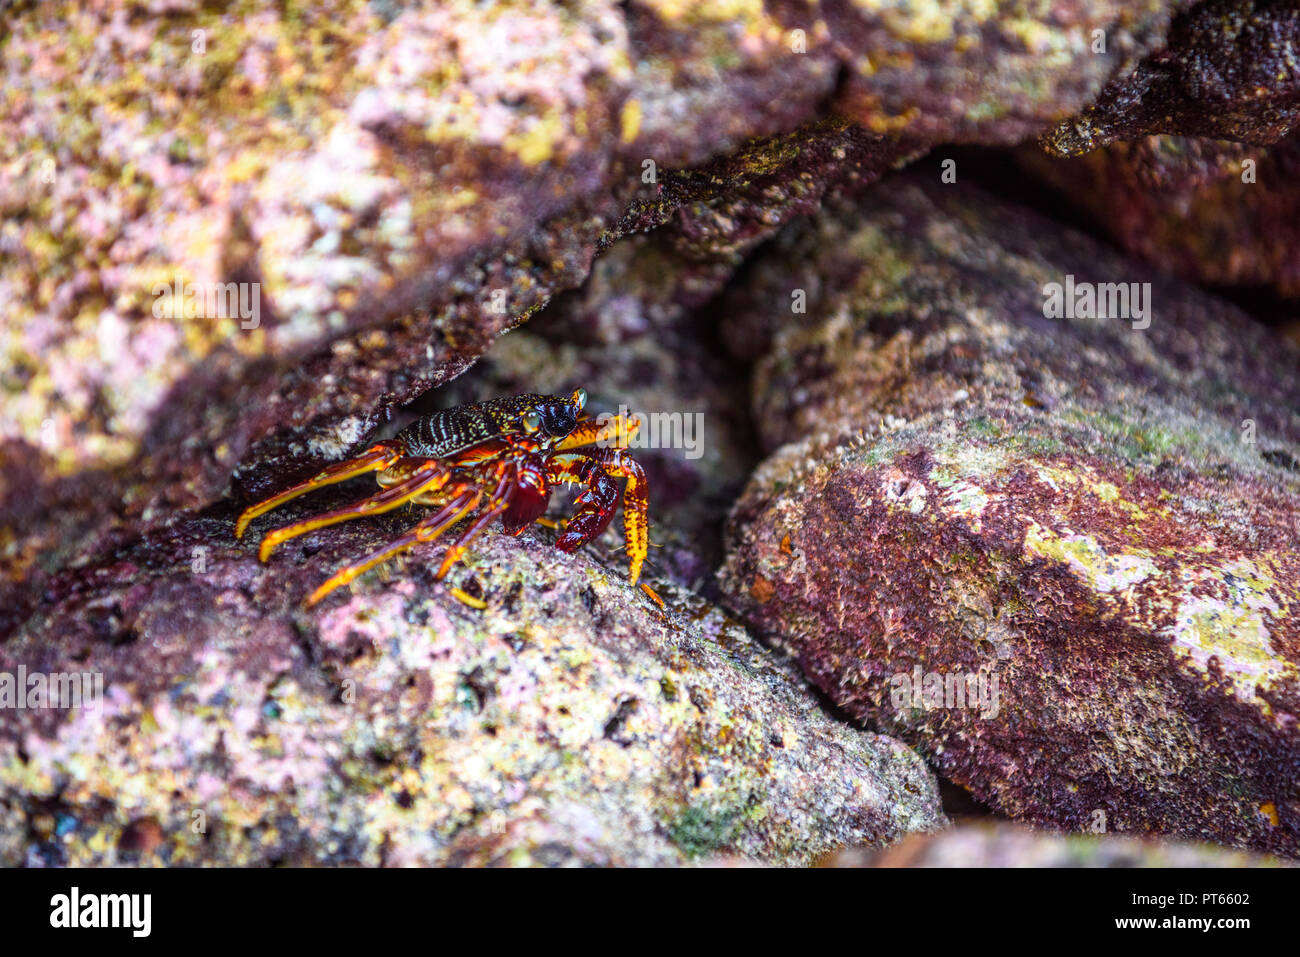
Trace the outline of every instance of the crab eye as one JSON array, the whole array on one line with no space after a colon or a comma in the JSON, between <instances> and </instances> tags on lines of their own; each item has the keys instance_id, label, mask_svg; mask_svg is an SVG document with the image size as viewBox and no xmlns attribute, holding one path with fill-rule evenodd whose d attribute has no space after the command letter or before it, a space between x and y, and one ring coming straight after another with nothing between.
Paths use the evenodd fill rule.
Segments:
<instances>
[{"instance_id":1,"label":"crab eye","mask_svg":"<svg viewBox=\"0 0 1300 957\"><path fill-rule=\"evenodd\" d=\"M535 410L527 410L521 417L521 422L525 430L530 433L536 432L541 426L542 422L540 414Z\"/></svg>"},{"instance_id":2,"label":"crab eye","mask_svg":"<svg viewBox=\"0 0 1300 957\"><path fill-rule=\"evenodd\" d=\"M587 399L587 394L584 388L579 388L572 394L572 399L576 405L578 410L581 411L585 406Z\"/></svg>"}]
</instances>

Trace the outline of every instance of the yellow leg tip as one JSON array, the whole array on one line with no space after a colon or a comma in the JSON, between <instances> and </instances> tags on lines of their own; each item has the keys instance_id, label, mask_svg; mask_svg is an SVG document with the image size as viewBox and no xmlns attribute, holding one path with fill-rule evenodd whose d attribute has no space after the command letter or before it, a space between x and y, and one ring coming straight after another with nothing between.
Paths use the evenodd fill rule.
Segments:
<instances>
[{"instance_id":1,"label":"yellow leg tip","mask_svg":"<svg viewBox=\"0 0 1300 957\"><path fill-rule=\"evenodd\" d=\"M338 576L334 576L324 582L305 600L304 605L309 608L317 604L335 590L345 584L345 582L338 580Z\"/></svg>"},{"instance_id":2,"label":"yellow leg tip","mask_svg":"<svg viewBox=\"0 0 1300 957\"><path fill-rule=\"evenodd\" d=\"M652 599L661 610L665 609L665 604L656 591L647 584L643 583L639 587Z\"/></svg>"},{"instance_id":3,"label":"yellow leg tip","mask_svg":"<svg viewBox=\"0 0 1300 957\"><path fill-rule=\"evenodd\" d=\"M441 581L460 560L464 552L453 549L444 559L435 576L435 581Z\"/></svg>"},{"instance_id":4,"label":"yellow leg tip","mask_svg":"<svg viewBox=\"0 0 1300 957\"><path fill-rule=\"evenodd\" d=\"M449 592L460 601L468 606L472 607L479 610L483 610L488 607L486 602L470 595L458 587L452 587Z\"/></svg>"}]
</instances>

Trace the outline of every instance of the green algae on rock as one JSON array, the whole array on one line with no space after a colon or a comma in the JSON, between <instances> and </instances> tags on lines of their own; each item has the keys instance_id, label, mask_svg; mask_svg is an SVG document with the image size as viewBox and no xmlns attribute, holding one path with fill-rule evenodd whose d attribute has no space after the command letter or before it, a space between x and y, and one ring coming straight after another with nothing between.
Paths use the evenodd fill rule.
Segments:
<instances>
[{"instance_id":1,"label":"green algae on rock","mask_svg":"<svg viewBox=\"0 0 1300 957\"><path fill-rule=\"evenodd\" d=\"M589 552L564 556L539 537L487 532L446 585L432 583L433 548L415 553L387 576L371 575L309 613L297 603L340 559L376 548L409 518L349 523L284 550L267 566L231 537L231 516L179 517L135 546L58 576L44 609L0 648L0 668L103 673L105 694L99 709L0 711L0 860L7 864L533 864L668 865L725 852L765 862L802 863L842 845L890 843L909 831L944 825L935 781L919 756L893 739L849 728L824 714L792 665L779 663L736 622L689 593L662 585L670 610L663 613ZM487 604L481 611L453 598L451 585Z\"/></svg>"},{"instance_id":2,"label":"green algae on rock","mask_svg":"<svg viewBox=\"0 0 1300 957\"><path fill-rule=\"evenodd\" d=\"M755 371L755 415L774 454L760 466L731 517L723 592L748 623L793 650L812 679L846 710L915 745L945 775L1012 817L1083 831L1102 815L1111 831L1169 834L1300 855L1300 548L1300 489L1295 452L1300 433L1300 390L1292 376L1297 352L1226 304L1167 279L1134 273L1133 266L1077 233L973 191L903 178L790 233L750 273L756 278L726 306L742 329L761 329L772 347ZM1128 318L1045 319L1045 290L1071 274L1090 281L1151 282L1151 324L1138 330ZM789 313L789 289L810 289L807 324Z\"/></svg>"}]
</instances>

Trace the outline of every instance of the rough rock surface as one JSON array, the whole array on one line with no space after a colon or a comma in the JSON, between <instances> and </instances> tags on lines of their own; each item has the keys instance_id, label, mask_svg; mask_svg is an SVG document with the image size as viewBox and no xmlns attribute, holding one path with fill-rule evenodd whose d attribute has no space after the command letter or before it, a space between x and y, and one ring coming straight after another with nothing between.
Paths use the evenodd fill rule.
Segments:
<instances>
[{"instance_id":1,"label":"rough rock surface","mask_svg":"<svg viewBox=\"0 0 1300 957\"><path fill-rule=\"evenodd\" d=\"M1281 297L1300 300L1300 134L1292 134L1269 147L1175 136L1149 136L1130 143L1118 143L1076 158L1053 161L1038 151L1024 150L1020 160L1036 175L1060 190L1065 199L1082 210L1093 224L1127 250L1180 276L1213 286L1262 287Z\"/></svg>"},{"instance_id":2,"label":"rough rock surface","mask_svg":"<svg viewBox=\"0 0 1300 957\"><path fill-rule=\"evenodd\" d=\"M1167 43L1132 70L1124 72L1103 90L1097 101L1041 138L1043 147L1057 156L1077 155L1118 140L1132 139L1151 133L1192 135L1264 145L1277 141L1294 129L1300 104L1300 11L1292 0L1206 0L1179 16L1170 27Z\"/></svg>"},{"instance_id":3,"label":"rough rock surface","mask_svg":"<svg viewBox=\"0 0 1300 957\"><path fill-rule=\"evenodd\" d=\"M835 853L820 863L827 867L932 867L965 868L975 867L1204 868L1265 867L1289 866L1284 860L1214 846L1151 841L1100 835L1069 835L1035 830L1001 821L964 825L928 834L910 836L883 852L875 849L848 849Z\"/></svg>"},{"instance_id":4,"label":"rough rock surface","mask_svg":"<svg viewBox=\"0 0 1300 957\"><path fill-rule=\"evenodd\" d=\"M734 150L751 137L787 132L825 116L845 72L840 113L891 139L882 166L940 137L1009 143L1085 105L1124 59L1159 43L1175 3L1160 1L1038 4L1015 1L941 8L831 2L810 6L594 0L573 4L384 3L355 0L287 6L179 1L146 12L128 4L38 4L10 12L0 58L6 96L0 109L1 320L0 543L9 580L65 564L72 553L63 547L119 520L127 535L178 508L204 507L234 485L255 495L273 475L306 471L365 440L389 409L457 375L503 330L527 318L555 292L580 285L596 252L636 202L660 203L660 183L643 182L646 160L665 171L698 165ZM258 320L155 316L161 285L259 283ZM1098 57L1087 43L1092 29L1107 30L1111 51Z\"/></svg>"},{"instance_id":5,"label":"rough rock surface","mask_svg":"<svg viewBox=\"0 0 1300 957\"><path fill-rule=\"evenodd\" d=\"M1026 0L942 4L893 2L889 0L836 0L812 4L778 0L772 6L791 24L808 25L820 48L823 36L845 66L845 77L836 102L837 111L875 133L896 133L909 141L1017 143L1058 118L1070 102L1088 102L1113 73L1163 41L1171 13L1191 5L1187 2L1160 3L1152 0L1042 3ZM1095 42L1099 33L1106 39L1101 46Z\"/></svg>"},{"instance_id":6,"label":"rough rock surface","mask_svg":"<svg viewBox=\"0 0 1300 957\"><path fill-rule=\"evenodd\" d=\"M1167 279L1147 275L1075 232L971 190L903 177L814 223L793 229L751 268L751 280L726 307L752 340L772 343L754 375L755 419L773 455L760 466L733 513L722 584L729 601L753 626L794 650L810 677L842 707L915 745L946 776L1010 816L1081 831L1103 814L1110 831L1157 832L1300 855L1300 548L1300 389L1294 377L1298 351L1226 304ZM1151 282L1146 319L1045 316L1050 283ZM790 315L791 289L808 290L808 315Z\"/></svg>"},{"instance_id":7,"label":"rough rock surface","mask_svg":"<svg viewBox=\"0 0 1300 957\"><path fill-rule=\"evenodd\" d=\"M47 3L6 11L0 55L0 690L13 672L100 674L107 688L102 709L0 708L0 861L5 863L674 864L713 859L803 864L845 846L878 848L945 823L933 774L901 740L856 729L807 689L798 670L717 607L718 522L754 462L745 401L769 458L735 511L723 579L731 605L792 650L833 701L922 748L937 769L1004 813L1072 828L1172 832L1297 854L1297 517L1295 357L1223 305L1157 279L1151 327L1042 317L1043 282L1144 279L1081 238L957 188L929 194L905 177L857 208L843 198L941 143L1014 144L1103 99L1046 140L1059 153L1164 127L1271 143L1289 129L1295 104L1295 15L1278 2L1150 0L960 2L535 2L119 3ZM653 484L650 580L669 602L663 611L625 581L616 531L574 556L557 555L540 527L512 540L490 530L444 584L432 581L428 546L307 611L299 601L332 570L411 525L410 513L345 524L293 540L265 566L230 534L240 500L264 496L428 409L508 391L561 391L582 385L598 407L705 415L699 460L674 449L640 450ZM901 703L881 683L910 668L999 680L985 711ZM160 315L171 283L257 285L256 317ZM1234 148L1196 146L1150 203L1224 185ZM1286 280L1287 260L1259 246L1224 274ZM363 479L278 511L275 524L374 489ZM1198 219L1201 231L1269 224L1270 211L1253 195L1239 220ZM758 362L751 401L719 348Z\"/></svg>"},{"instance_id":8,"label":"rough rock surface","mask_svg":"<svg viewBox=\"0 0 1300 957\"><path fill-rule=\"evenodd\" d=\"M664 584L665 612L589 553L565 556L530 532L518 540L490 531L444 585L431 582L437 547L414 552L404 566L369 575L310 613L296 604L336 565L372 549L412 522L410 515L350 523L293 542L260 566L253 542L234 543L229 513L179 518L135 546L59 576L42 611L0 649L0 671L102 672L105 698L100 710L0 710L0 861L66 863L672 864L717 851L773 862L805 862L840 845L894 841L906 831L943 825L935 781L916 753L888 738L852 729L826 716L790 665L780 665L736 623L696 597ZM487 604L481 611L452 597L451 586ZM115 584L128 574L135 584L125 593Z\"/></svg>"}]
</instances>

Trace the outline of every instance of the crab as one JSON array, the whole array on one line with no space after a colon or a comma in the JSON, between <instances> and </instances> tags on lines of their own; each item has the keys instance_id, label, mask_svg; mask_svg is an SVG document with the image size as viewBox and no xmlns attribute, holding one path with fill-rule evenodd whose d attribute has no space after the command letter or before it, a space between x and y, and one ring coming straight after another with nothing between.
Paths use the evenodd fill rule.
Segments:
<instances>
[{"instance_id":1,"label":"crab","mask_svg":"<svg viewBox=\"0 0 1300 957\"><path fill-rule=\"evenodd\" d=\"M265 563L278 545L305 533L349 520L381 514L408 504L435 506L436 510L386 546L339 570L306 598L308 607L368 571L421 544L431 542L465 519L472 519L446 553L435 576L440 581L463 556L472 541L497 518L508 534L517 535L542 518L556 484L580 485L574 514L561 528L555 547L569 554L604 532L621 501L617 479L625 479L622 501L630 583L637 584L648 547L647 483L644 471L626 449L640 422L620 416L593 418L585 413L586 391L579 388L567 397L532 394L504 397L436 412L420 418L390 439L379 442L360 455L329 466L311 478L247 508L236 521L235 536L241 539L253 520L306 493L368 473L376 473L381 490L357 502L270 530L261 540L258 557ZM640 586L658 602L656 594L644 584Z\"/></svg>"}]
</instances>

